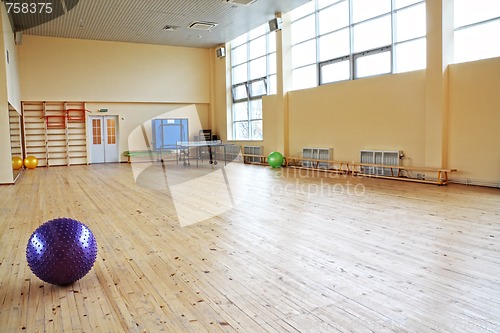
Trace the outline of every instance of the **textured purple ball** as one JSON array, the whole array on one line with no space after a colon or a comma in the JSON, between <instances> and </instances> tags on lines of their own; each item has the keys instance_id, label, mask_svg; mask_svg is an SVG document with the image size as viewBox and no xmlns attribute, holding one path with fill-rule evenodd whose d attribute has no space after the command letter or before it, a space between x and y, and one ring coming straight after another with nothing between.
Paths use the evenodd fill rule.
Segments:
<instances>
[{"instance_id":1,"label":"textured purple ball","mask_svg":"<svg viewBox=\"0 0 500 333\"><path fill-rule=\"evenodd\" d=\"M46 222L36 229L31 236L28 242L26 250L26 256L29 267L36 276L42 280L51 284L58 285L68 285L82 278L88 273L95 263L97 252L97 243L92 232L87 226L76 220L68 218L57 218Z\"/></svg>"}]
</instances>

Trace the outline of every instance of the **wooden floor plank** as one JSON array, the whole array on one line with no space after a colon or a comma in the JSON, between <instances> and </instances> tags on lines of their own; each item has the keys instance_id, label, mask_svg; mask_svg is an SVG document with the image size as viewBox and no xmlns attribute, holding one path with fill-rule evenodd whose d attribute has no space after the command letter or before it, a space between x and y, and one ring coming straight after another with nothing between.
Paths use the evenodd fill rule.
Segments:
<instances>
[{"instance_id":1,"label":"wooden floor plank","mask_svg":"<svg viewBox=\"0 0 500 333\"><path fill-rule=\"evenodd\" d=\"M25 171L15 186L0 186L0 327L9 331L30 332L412 332L500 332L500 191L496 189L450 184L444 187L297 170L237 164L222 177L219 169L203 164L198 168L156 163L134 175L133 164L119 164L42 168ZM56 287L43 282L33 275L25 261L25 245L32 231L47 220L64 216L82 221L94 232L98 243L97 262L87 276L70 286ZM185 226L179 224L178 213L193 219L210 216L203 221ZM186 184L189 192L179 193L175 186Z\"/></svg>"}]
</instances>

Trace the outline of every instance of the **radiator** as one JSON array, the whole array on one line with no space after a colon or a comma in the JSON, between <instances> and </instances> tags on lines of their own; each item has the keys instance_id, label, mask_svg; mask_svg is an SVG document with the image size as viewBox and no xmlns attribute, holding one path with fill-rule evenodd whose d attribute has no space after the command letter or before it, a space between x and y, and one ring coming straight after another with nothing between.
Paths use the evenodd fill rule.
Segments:
<instances>
[{"instance_id":1,"label":"radiator","mask_svg":"<svg viewBox=\"0 0 500 333\"><path fill-rule=\"evenodd\" d=\"M305 158L320 160L333 160L333 148L310 148L306 147L302 149L302 157ZM318 168L323 169L329 169L333 166L328 162L318 162ZM312 167L316 164L311 161L302 161L302 167Z\"/></svg>"},{"instance_id":2,"label":"radiator","mask_svg":"<svg viewBox=\"0 0 500 333\"><path fill-rule=\"evenodd\" d=\"M403 156L403 151L393 151L371 150L361 150L361 154L360 159L361 163L377 164L388 165L401 165L401 156ZM376 167L367 167L365 166L361 168L361 172L365 174L377 175L384 176L391 176L391 172L390 168Z\"/></svg>"},{"instance_id":3,"label":"radiator","mask_svg":"<svg viewBox=\"0 0 500 333\"><path fill-rule=\"evenodd\" d=\"M263 146L245 146L244 145L243 150L244 155L248 154L251 155L263 155L264 151ZM259 163L260 162L260 158L258 157L244 157L245 161L248 162L252 163L253 162Z\"/></svg>"}]
</instances>

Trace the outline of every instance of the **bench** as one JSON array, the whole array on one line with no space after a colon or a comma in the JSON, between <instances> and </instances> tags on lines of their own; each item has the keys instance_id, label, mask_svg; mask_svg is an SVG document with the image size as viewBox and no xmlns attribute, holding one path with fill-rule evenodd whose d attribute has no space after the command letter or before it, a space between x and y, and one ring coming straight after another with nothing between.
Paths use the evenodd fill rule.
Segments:
<instances>
[{"instance_id":1,"label":"bench","mask_svg":"<svg viewBox=\"0 0 500 333\"><path fill-rule=\"evenodd\" d=\"M324 160L309 158L299 157L295 157L285 157L285 166L290 167L304 169L310 169L320 171L342 173L348 173L351 171L349 166L353 163L342 161ZM337 166L337 168L324 168L320 167L320 163L327 163L333 166ZM310 162L311 167L303 166L303 162Z\"/></svg>"},{"instance_id":2,"label":"bench","mask_svg":"<svg viewBox=\"0 0 500 333\"><path fill-rule=\"evenodd\" d=\"M452 172L456 172L458 169L444 168L423 167L413 166L403 166L399 165L395 166L391 165L374 164L366 163L350 163L353 167L352 173L357 175L371 177L380 178L401 180L433 184L442 185L446 185L448 182L448 175ZM425 179L411 178L408 176L404 177L401 173L405 171L412 171L429 172L437 174L436 179ZM363 173L362 168L365 167L369 167L378 168L389 169L392 175L381 175L375 174ZM357 166L359 170L355 170Z\"/></svg>"},{"instance_id":3,"label":"bench","mask_svg":"<svg viewBox=\"0 0 500 333\"><path fill-rule=\"evenodd\" d=\"M245 154L242 154L243 158L243 162L247 164L267 164L267 155L246 154ZM252 159L257 159L258 157L259 161L252 161Z\"/></svg>"},{"instance_id":4,"label":"bench","mask_svg":"<svg viewBox=\"0 0 500 333\"><path fill-rule=\"evenodd\" d=\"M156 151L146 150L140 150L136 151L126 151L122 154L127 157L127 162L129 163L133 163L132 158L135 157L141 157L146 156L150 158L146 161L156 161L158 157L158 153ZM142 160L139 162L144 162L147 160L142 161ZM153 157L156 156L156 158Z\"/></svg>"}]
</instances>

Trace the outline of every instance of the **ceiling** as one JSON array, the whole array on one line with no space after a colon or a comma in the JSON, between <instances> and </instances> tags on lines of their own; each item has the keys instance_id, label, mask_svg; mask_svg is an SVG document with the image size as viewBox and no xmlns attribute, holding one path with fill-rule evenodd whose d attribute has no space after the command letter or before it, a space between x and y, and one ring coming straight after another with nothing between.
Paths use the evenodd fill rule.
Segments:
<instances>
[{"instance_id":1,"label":"ceiling","mask_svg":"<svg viewBox=\"0 0 500 333\"><path fill-rule=\"evenodd\" d=\"M21 31L26 35L30 35L111 41L204 48L215 47L231 40L273 19L277 13L285 13L311 0L258 0L248 5L234 4L243 0L52 0L52 13L48 14L11 14L10 18L15 31ZM199 30L188 27L195 21L215 22L216 26L209 30ZM37 0L16 0L8 2L24 2L37 3ZM167 25L175 27L170 30L163 29Z\"/></svg>"}]
</instances>

